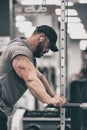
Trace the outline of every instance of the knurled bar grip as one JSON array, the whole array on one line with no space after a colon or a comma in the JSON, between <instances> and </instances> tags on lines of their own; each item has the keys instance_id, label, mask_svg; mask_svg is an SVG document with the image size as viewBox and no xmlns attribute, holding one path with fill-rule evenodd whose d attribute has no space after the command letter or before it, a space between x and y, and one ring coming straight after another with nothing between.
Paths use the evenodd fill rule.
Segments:
<instances>
[{"instance_id":1,"label":"knurled bar grip","mask_svg":"<svg viewBox=\"0 0 87 130\"><path fill-rule=\"evenodd\" d=\"M62 105L64 106L55 106L51 104L49 104L45 107L53 108L57 108L55 109L60 108L78 108L87 109L87 103L68 103L66 104Z\"/></svg>"}]
</instances>

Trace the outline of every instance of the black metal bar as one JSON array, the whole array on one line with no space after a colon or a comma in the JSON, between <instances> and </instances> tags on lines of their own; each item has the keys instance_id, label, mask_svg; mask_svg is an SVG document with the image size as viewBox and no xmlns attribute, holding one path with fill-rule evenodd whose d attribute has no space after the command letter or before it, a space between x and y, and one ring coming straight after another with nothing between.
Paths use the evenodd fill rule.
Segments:
<instances>
[{"instance_id":1,"label":"black metal bar","mask_svg":"<svg viewBox=\"0 0 87 130\"><path fill-rule=\"evenodd\" d=\"M45 107L53 108L57 108L55 109L60 108L80 108L81 103L66 103L68 104L64 104L63 106L55 106L51 104L49 104Z\"/></svg>"}]
</instances>

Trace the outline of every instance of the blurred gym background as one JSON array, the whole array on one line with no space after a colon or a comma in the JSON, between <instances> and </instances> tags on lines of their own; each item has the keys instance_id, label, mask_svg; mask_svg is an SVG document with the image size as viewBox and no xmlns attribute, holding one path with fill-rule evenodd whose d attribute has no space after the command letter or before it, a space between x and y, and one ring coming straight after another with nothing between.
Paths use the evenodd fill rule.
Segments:
<instances>
[{"instance_id":1,"label":"blurred gym background","mask_svg":"<svg viewBox=\"0 0 87 130\"><path fill-rule=\"evenodd\" d=\"M0 54L1 54L6 45L9 41L9 40L14 38L22 33L26 35L31 35L36 26L45 24L48 25L52 26L56 31L58 35L58 38L57 45L59 49L59 52L55 54L51 51L40 59L41 60L37 59L37 63L38 68L47 78L51 86L59 96L60 92L60 38L61 32L60 34L61 20L61 0L52 0L54 1L46 0L1 0L0 5ZM66 94L65 94L69 101L74 102L86 102L87 100L87 67L87 0L67 0L66 2L65 9L66 7L65 14L65 23L66 31L65 29L66 39L66 47L67 45L66 54L66 64L67 68L66 75L66 79L67 85L65 89L66 89ZM31 120L35 122L37 124L43 127L37 129L36 127L32 128L32 124L29 129L27 123L24 124L26 124L24 129L27 130L45 130L44 125L43 123L41 124L39 120L38 123L34 121L33 114L37 117L38 115L37 111L41 112L42 110L44 113L44 108L43 104L35 99L31 94L28 90L23 96L17 103L14 110L15 111L20 108L27 110L29 115L25 114L28 118L30 113L32 118ZM70 120L66 127L66 130L87 130L87 113L85 109L85 111L79 110L68 110L70 111L65 113L68 115ZM58 120L56 118L55 124L52 124L53 127L52 130L59 130L60 128L58 124L57 123ZM50 116L49 118L50 113L48 114L49 120L45 119L46 127L51 129L49 122L51 123ZM54 112L52 116L55 116L56 109L52 111ZM58 114L57 117L60 117L59 113L59 109L56 114ZM42 118L40 116L40 119L44 122ZM25 122L27 122L27 119L26 120Z\"/></svg>"}]
</instances>

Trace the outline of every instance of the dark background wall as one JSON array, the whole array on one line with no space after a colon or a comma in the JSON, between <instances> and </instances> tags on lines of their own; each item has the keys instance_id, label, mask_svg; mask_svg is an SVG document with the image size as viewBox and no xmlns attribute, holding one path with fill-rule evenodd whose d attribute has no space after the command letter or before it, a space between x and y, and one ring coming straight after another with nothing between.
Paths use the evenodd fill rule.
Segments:
<instances>
[{"instance_id":1,"label":"dark background wall","mask_svg":"<svg viewBox=\"0 0 87 130\"><path fill-rule=\"evenodd\" d=\"M0 36L9 36L10 32L10 23L9 20L10 22L9 17L9 0L1 0L0 3Z\"/></svg>"}]
</instances>

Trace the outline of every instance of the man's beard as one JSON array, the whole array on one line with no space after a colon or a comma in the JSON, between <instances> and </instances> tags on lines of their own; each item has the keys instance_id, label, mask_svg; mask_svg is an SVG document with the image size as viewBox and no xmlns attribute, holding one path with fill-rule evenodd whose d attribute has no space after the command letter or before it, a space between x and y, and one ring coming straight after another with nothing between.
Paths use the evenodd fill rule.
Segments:
<instances>
[{"instance_id":1,"label":"man's beard","mask_svg":"<svg viewBox=\"0 0 87 130\"><path fill-rule=\"evenodd\" d=\"M43 57L43 51L42 53L43 47L43 42L39 42L36 49L34 53L33 53L35 57L40 58L42 55Z\"/></svg>"}]
</instances>

